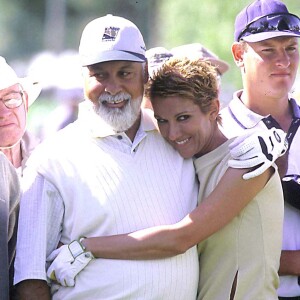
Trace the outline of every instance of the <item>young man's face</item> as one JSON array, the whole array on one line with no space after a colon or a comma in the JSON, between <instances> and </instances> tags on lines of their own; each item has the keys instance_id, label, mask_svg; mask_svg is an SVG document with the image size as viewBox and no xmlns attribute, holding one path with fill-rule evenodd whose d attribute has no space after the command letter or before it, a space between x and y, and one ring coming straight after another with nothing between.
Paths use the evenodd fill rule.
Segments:
<instances>
[{"instance_id":1,"label":"young man's face","mask_svg":"<svg viewBox=\"0 0 300 300\"><path fill-rule=\"evenodd\" d=\"M100 117L108 123L117 131L124 131L131 127L138 117L140 112L140 107L143 95L145 79L144 69L142 63L126 61L111 61L88 66L85 70L84 76L85 82L85 97L95 104L96 110Z\"/></svg>"},{"instance_id":2,"label":"young man's face","mask_svg":"<svg viewBox=\"0 0 300 300\"><path fill-rule=\"evenodd\" d=\"M248 86L246 87L261 91L264 95L272 97L286 97L287 93L290 92L295 80L299 62L298 38L290 37L278 37L245 45L245 49L242 57L243 63L243 69L244 83Z\"/></svg>"}]
</instances>

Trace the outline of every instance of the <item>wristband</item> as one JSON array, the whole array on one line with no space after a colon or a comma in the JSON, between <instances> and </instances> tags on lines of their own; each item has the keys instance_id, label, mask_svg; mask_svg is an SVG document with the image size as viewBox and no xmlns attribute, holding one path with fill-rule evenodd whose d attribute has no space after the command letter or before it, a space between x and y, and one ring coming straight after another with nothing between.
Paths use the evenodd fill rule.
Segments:
<instances>
[{"instance_id":1,"label":"wristband","mask_svg":"<svg viewBox=\"0 0 300 300\"><path fill-rule=\"evenodd\" d=\"M68 246L69 250L72 255L74 259L81 254L85 252L80 242L79 244L79 241L75 240L71 242Z\"/></svg>"},{"instance_id":2,"label":"wristband","mask_svg":"<svg viewBox=\"0 0 300 300\"><path fill-rule=\"evenodd\" d=\"M79 238L79 241L78 241L84 251L86 251L86 247L83 245L82 241L87 238L83 236Z\"/></svg>"}]
</instances>

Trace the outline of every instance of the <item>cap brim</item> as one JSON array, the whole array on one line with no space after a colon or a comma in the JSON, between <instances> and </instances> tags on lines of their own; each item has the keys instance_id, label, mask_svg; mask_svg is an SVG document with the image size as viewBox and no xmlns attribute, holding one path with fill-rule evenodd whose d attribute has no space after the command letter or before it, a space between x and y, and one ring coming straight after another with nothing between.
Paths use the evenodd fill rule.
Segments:
<instances>
[{"instance_id":1,"label":"cap brim","mask_svg":"<svg viewBox=\"0 0 300 300\"><path fill-rule=\"evenodd\" d=\"M140 62L144 62L146 61L146 57L144 55L137 53L128 52L115 50L111 50L109 51L104 51L97 53L91 53L87 56L81 55L81 60L82 66L86 66L91 65L98 63L112 61L127 61Z\"/></svg>"},{"instance_id":2,"label":"cap brim","mask_svg":"<svg viewBox=\"0 0 300 300\"><path fill-rule=\"evenodd\" d=\"M246 36L244 36L240 39L248 42L257 42L273 38L283 36L296 37L300 38L300 33L296 34L298 33L279 31L276 31L272 32L264 32L253 34Z\"/></svg>"},{"instance_id":3,"label":"cap brim","mask_svg":"<svg viewBox=\"0 0 300 300\"><path fill-rule=\"evenodd\" d=\"M229 64L224 61L218 59L210 58L206 58L206 60L210 61L212 65L216 67L222 76L225 72L227 72L229 68Z\"/></svg>"},{"instance_id":4,"label":"cap brim","mask_svg":"<svg viewBox=\"0 0 300 300\"><path fill-rule=\"evenodd\" d=\"M42 85L37 81L30 77L26 77L24 78L19 78L19 82L22 86L24 90L28 95L28 106L32 105L35 100L37 99L40 94L42 89Z\"/></svg>"}]
</instances>

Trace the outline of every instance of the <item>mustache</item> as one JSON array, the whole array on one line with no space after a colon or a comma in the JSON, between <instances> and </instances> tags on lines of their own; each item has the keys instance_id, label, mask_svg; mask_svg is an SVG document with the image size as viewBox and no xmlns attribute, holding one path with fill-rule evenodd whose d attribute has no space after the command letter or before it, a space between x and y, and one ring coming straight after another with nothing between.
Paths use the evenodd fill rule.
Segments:
<instances>
[{"instance_id":1,"label":"mustache","mask_svg":"<svg viewBox=\"0 0 300 300\"><path fill-rule=\"evenodd\" d=\"M123 92L121 92L115 95L112 95L108 93L104 92L99 96L98 101L101 103L106 102L111 103L120 102L124 100L131 100L131 95L127 93Z\"/></svg>"}]
</instances>

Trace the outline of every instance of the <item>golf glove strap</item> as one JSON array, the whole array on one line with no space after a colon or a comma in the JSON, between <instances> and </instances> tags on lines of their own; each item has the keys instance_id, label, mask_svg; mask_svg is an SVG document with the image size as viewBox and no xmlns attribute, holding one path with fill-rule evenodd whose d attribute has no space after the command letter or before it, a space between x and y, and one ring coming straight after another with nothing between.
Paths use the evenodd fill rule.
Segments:
<instances>
[{"instance_id":1,"label":"golf glove strap","mask_svg":"<svg viewBox=\"0 0 300 300\"><path fill-rule=\"evenodd\" d=\"M75 278L89 263L94 257L92 253L86 251L82 244L79 241L75 240L68 245L64 245L57 249L52 252L46 260L52 262L50 266L47 271L47 277L52 280L57 281L60 285L65 286L71 287L75 285Z\"/></svg>"}]
</instances>

